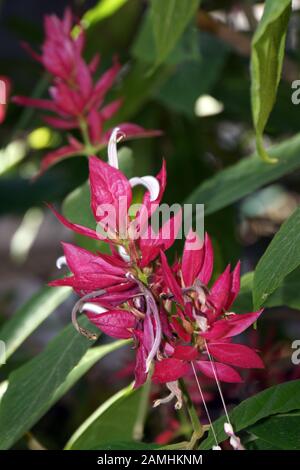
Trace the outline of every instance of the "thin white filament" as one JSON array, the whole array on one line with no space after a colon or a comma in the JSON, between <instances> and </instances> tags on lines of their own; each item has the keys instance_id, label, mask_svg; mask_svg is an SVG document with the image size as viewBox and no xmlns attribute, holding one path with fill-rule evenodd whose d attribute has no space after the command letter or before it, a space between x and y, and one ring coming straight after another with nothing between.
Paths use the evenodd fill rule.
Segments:
<instances>
[{"instance_id":1,"label":"thin white filament","mask_svg":"<svg viewBox=\"0 0 300 470\"><path fill-rule=\"evenodd\" d=\"M216 447L219 447L217 438L216 434L210 415L200 384L198 377L196 373L195 367L193 362L191 362L191 365L193 372L197 385L205 410L210 426L214 439L216 443ZM215 450L222 450L220 449L212 449Z\"/></svg>"},{"instance_id":2,"label":"thin white filament","mask_svg":"<svg viewBox=\"0 0 300 470\"><path fill-rule=\"evenodd\" d=\"M210 362L212 367L213 373L218 389L222 403L227 421L231 426L231 423L226 405L222 391L220 383L218 378L216 369L214 363L214 362L210 353L208 347L206 340L204 340L205 342L205 346Z\"/></svg>"},{"instance_id":3,"label":"thin white filament","mask_svg":"<svg viewBox=\"0 0 300 470\"><path fill-rule=\"evenodd\" d=\"M223 406L227 422L228 423L224 423L224 430L226 434L230 437L230 443L234 450L244 450L244 448L241 443L239 437L235 435L231 422L224 398L219 380L217 374L216 367L215 369L214 361L210 353L206 340L205 341L205 345L206 349L212 368L214 376L218 389Z\"/></svg>"}]
</instances>

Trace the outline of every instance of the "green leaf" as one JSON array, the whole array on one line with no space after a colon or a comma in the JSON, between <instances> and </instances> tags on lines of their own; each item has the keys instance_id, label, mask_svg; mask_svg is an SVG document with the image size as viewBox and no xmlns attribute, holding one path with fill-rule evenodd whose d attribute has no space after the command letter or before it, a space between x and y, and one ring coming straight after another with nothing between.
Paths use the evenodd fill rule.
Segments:
<instances>
[{"instance_id":1,"label":"green leaf","mask_svg":"<svg viewBox=\"0 0 300 470\"><path fill-rule=\"evenodd\" d=\"M281 449L276 448L266 441L263 440L259 438L256 439L251 441L246 445L246 449L249 450L279 450Z\"/></svg>"},{"instance_id":2,"label":"green leaf","mask_svg":"<svg viewBox=\"0 0 300 470\"><path fill-rule=\"evenodd\" d=\"M156 47L156 56L155 67L163 63L175 46L189 23L196 12L199 4L199 0L151 0L151 17Z\"/></svg>"},{"instance_id":3,"label":"green leaf","mask_svg":"<svg viewBox=\"0 0 300 470\"><path fill-rule=\"evenodd\" d=\"M62 211L64 216L74 223L77 223L90 228L95 229L96 222L92 213L90 205L90 190L88 181L82 185L78 187L74 190L67 196L63 202Z\"/></svg>"},{"instance_id":4,"label":"green leaf","mask_svg":"<svg viewBox=\"0 0 300 470\"><path fill-rule=\"evenodd\" d=\"M145 15L142 25L138 33L131 50L131 54L139 61L149 64L153 64L156 59L156 53L155 40L152 21L151 12ZM164 60L164 64L176 65L183 61L196 60L199 58L199 49L198 45L199 39L199 31L191 24L186 30L171 52Z\"/></svg>"},{"instance_id":5,"label":"green leaf","mask_svg":"<svg viewBox=\"0 0 300 470\"><path fill-rule=\"evenodd\" d=\"M125 441L132 438L133 430L136 421L141 395L141 389L136 390L130 385L111 397L96 410L78 429L70 439L66 445L66 450L84 450L93 448L101 449L103 444L111 443L119 441Z\"/></svg>"},{"instance_id":6,"label":"green leaf","mask_svg":"<svg viewBox=\"0 0 300 470\"><path fill-rule=\"evenodd\" d=\"M300 268L297 268L283 279L281 284L270 296L265 303L265 307L270 307L287 306L291 308L300 310L300 291L299 287L300 281ZM242 276L241 281L241 289L237 299L236 300L233 307L233 311L240 313L245 313L254 310L252 294L253 290L254 272L250 272Z\"/></svg>"},{"instance_id":7,"label":"green leaf","mask_svg":"<svg viewBox=\"0 0 300 470\"><path fill-rule=\"evenodd\" d=\"M269 446L271 445L274 448L288 450L300 450L300 414L283 414L282 415L274 416L259 422L247 429L247 431L263 441ZM262 448L262 443L260 443L260 448Z\"/></svg>"},{"instance_id":8,"label":"green leaf","mask_svg":"<svg viewBox=\"0 0 300 470\"><path fill-rule=\"evenodd\" d=\"M257 151L263 160L267 162L273 163L278 160L270 157L263 147L263 134L266 124L275 102L278 87L281 75L283 61L287 28L291 10L291 0L267 0L265 6L264 13L252 40L251 69L251 77L252 81L251 92L252 111L254 124L256 132Z\"/></svg>"},{"instance_id":9,"label":"green leaf","mask_svg":"<svg viewBox=\"0 0 300 470\"><path fill-rule=\"evenodd\" d=\"M87 352L92 342L82 336L74 329L73 325L69 325L53 340L49 344L43 352L12 373L9 377L9 383L0 405L0 449L6 449L10 447L44 415L49 409L96 361L109 352L121 346L125 342L118 342ZM89 324L86 319L81 319L82 324Z\"/></svg>"},{"instance_id":10,"label":"green leaf","mask_svg":"<svg viewBox=\"0 0 300 470\"><path fill-rule=\"evenodd\" d=\"M112 15L125 4L129 0L100 0L95 6L87 11L83 16L82 21L85 27L88 28L94 24Z\"/></svg>"},{"instance_id":11,"label":"green leaf","mask_svg":"<svg viewBox=\"0 0 300 470\"><path fill-rule=\"evenodd\" d=\"M200 48L197 52L197 57L192 60L186 60L178 66L173 74L170 78L159 90L156 95L159 100L171 109L185 114L190 117L195 117L195 104L197 99L202 95L210 93L219 76L228 54L228 47L212 36L207 34L202 33L199 40ZM186 86L186 78L189 77L189 87Z\"/></svg>"},{"instance_id":12,"label":"green leaf","mask_svg":"<svg viewBox=\"0 0 300 470\"><path fill-rule=\"evenodd\" d=\"M300 265L300 207L294 211L294 212L284 223L271 242L258 264L255 271L253 296L255 310L263 305L271 294L282 282L285 277Z\"/></svg>"},{"instance_id":13,"label":"green leaf","mask_svg":"<svg viewBox=\"0 0 300 470\"><path fill-rule=\"evenodd\" d=\"M287 413L294 410L300 410L300 380L296 380L271 387L244 401L230 412L230 419L236 432L240 431L247 428L261 420L269 416L281 413ZM224 431L224 423L227 419L223 416L213 423L218 442L224 441L227 437ZM209 449L215 444L212 432L210 431L207 438L200 444L200 449Z\"/></svg>"},{"instance_id":14,"label":"green leaf","mask_svg":"<svg viewBox=\"0 0 300 470\"><path fill-rule=\"evenodd\" d=\"M251 426L260 420L279 413L287 413L296 410L300 410L300 380L292 380L292 381L271 387L244 401L233 409L229 414L230 419L236 432L238 432ZM218 442L224 441L227 437L224 431L224 424L227 418L223 416L213 423ZM215 443L213 435L210 430L207 437L200 445L200 449L210 449Z\"/></svg>"},{"instance_id":15,"label":"green leaf","mask_svg":"<svg viewBox=\"0 0 300 470\"><path fill-rule=\"evenodd\" d=\"M2 381L4 382L0 382L0 403L2 399L2 398L6 391L8 386L8 381Z\"/></svg>"},{"instance_id":16,"label":"green leaf","mask_svg":"<svg viewBox=\"0 0 300 470\"><path fill-rule=\"evenodd\" d=\"M6 358L10 357L15 351L24 341L49 315L63 302L67 299L71 292L71 289L67 287L54 288L48 287L44 287L20 308L9 320L5 322L0 332L0 340L4 341L6 346Z\"/></svg>"},{"instance_id":17,"label":"green leaf","mask_svg":"<svg viewBox=\"0 0 300 470\"><path fill-rule=\"evenodd\" d=\"M240 199L248 194L265 185L291 172L300 166L299 151L300 153L300 133L296 136L272 148L270 154L279 159L277 165L266 165L257 154L248 157L218 173L213 177L203 182L189 197L185 202L194 204L197 203L205 203L205 215L213 213Z\"/></svg>"}]
</instances>

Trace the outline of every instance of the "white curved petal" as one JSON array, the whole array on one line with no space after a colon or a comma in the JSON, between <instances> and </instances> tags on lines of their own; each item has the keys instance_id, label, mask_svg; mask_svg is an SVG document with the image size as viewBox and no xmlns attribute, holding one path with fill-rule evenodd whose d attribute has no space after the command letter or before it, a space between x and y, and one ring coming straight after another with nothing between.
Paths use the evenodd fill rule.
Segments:
<instances>
[{"instance_id":1,"label":"white curved petal","mask_svg":"<svg viewBox=\"0 0 300 470\"><path fill-rule=\"evenodd\" d=\"M215 446L212 447L212 450L222 450L220 446L215 445Z\"/></svg>"},{"instance_id":2,"label":"white curved petal","mask_svg":"<svg viewBox=\"0 0 300 470\"><path fill-rule=\"evenodd\" d=\"M118 249L118 251L120 255L124 261L128 262L130 261L130 257L126 250L123 246L119 246Z\"/></svg>"},{"instance_id":3,"label":"white curved petal","mask_svg":"<svg viewBox=\"0 0 300 470\"><path fill-rule=\"evenodd\" d=\"M59 257L56 261L56 266L59 270L60 269L64 266L68 266L67 264L66 257L64 256Z\"/></svg>"},{"instance_id":4,"label":"white curved petal","mask_svg":"<svg viewBox=\"0 0 300 470\"><path fill-rule=\"evenodd\" d=\"M108 310L96 304L91 302L88 302L84 304L81 309L82 313L84 311L88 311L97 314L101 314L107 312Z\"/></svg>"},{"instance_id":5,"label":"white curved petal","mask_svg":"<svg viewBox=\"0 0 300 470\"><path fill-rule=\"evenodd\" d=\"M121 131L120 128L116 127L113 131L110 137L108 145L108 161L109 165L118 169L119 167L117 149L117 144L124 135Z\"/></svg>"},{"instance_id":6,"label":"white curved petal","mask_svg":"<svg viewBox=\"0 0 300 470\"><path fill-rule=\"evenodd\" d=\"M230 423L226 422L224 424L224 429L225 433L229 436L233 436L234 435L234 431L232 425Z\"/></svg>"},{"instance_id":7,"label":"white curved petal","mask_svg":"<svg viewBox=\"0 0 300 470\"><path fill-rule=\"evenodd\" d=\"M131 187L134 187L138 185L143 185L150 193L150 201L154 201L158 198L160 190L160 186L159 182L155 177L151 176L145 176L141 177L134 177L129 180Z\"/></svg>"}]
</instances>

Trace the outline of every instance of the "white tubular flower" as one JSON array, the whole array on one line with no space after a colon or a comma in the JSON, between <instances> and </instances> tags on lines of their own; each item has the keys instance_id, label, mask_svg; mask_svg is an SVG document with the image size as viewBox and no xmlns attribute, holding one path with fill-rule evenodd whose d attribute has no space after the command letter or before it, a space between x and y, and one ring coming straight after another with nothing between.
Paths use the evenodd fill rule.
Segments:
<instances>
[{"instance_id":1,"label":"white tubular flower","mask_svg":"<svg viewBox=\"0 0 300 470\"><path fill-rule=\"evenodd\" d=\"M158 181L155 177L151 176L145 176L141 177L134 177L129 180L131 187L136 187L134 186L140 185L144 186L150 193L150 197L151 201L155 201L158 198L160 190L160 185ZM124 136L124 135L118 126L112 130L108 145L108 161L109 165L119 170L119 166L117 150L117 144Z\"/></svg>"},{"instance_id":2,"label":"white tubular flower","mask_svg":"<svg viewBox=\"0 0 300 470\"><path fill-rule=\"evenodd\" d=\"M167 388L169 389L171 393L165 397L161 399L156 400L153 404L153 407L156 407L162 404L165 404L176 398L177 400L175 404L175 409L177 410L181 409L182 405L182 393L179 387L178 382L179 381L175 381L167 383L166 384Z\"/></svg>"},{"instance_id":3,"label":"white tubular flower","mask_svg":"<svg viewBox=\"0 0 300 470\"><path fill-rule=\"evenodd\" d=\"M158 198L160 190L160 185L158 181L155 177L151 176L144 176L142 177L134 177L129 180L129 182L132 188L138 185L141 185L145 187L150 193L150 201L154 201Z\"/></svg>"},{"instance_id":4,"label":"white tubular flower","mask_svg":"<svg viewBox=\"0 0 300 470\"><path fill-rule=\"evenodd\" d=\"M86 311L88 311L99 315L108 311L108 310L96 304L91 302L88 302L84 304L80 310L81 312Z\"/></svg>"},{"instance_id":5,"label":"white tubular flower","mask_svg":"<svg viewBox=\"0 0 300 470\"><path fill-rule=\"evenodd\" d=\"M212 447L212 450L222 450L220 446L216 445Z\"/></svg>"},{"instance_id":6,"label":"white tubular flower","mask_svg":"<svg viewBox=\"0 0 300 470\"><path fill-rule=\"evenodd\" d=\"M130 261L130 257L126 250L123 246L119 246L118 249L118 251L120 255L125 262L129 262Z\"/></svg>"},{"instance_id":7,"label":"white tubular flower","mask_svg":"<svg viewBox=\"0 0 300 470\"><path fill-rule=\"evenodd\" d=\"M113 167L118 169L119 167L118 157L117 150L117 144L124 136L120 129L121 128L115 127L110 137L108 145L108 161L109 165Z\"/></svg>"},{"instance_id":8,"label":"white tubular flower","mask_svg":"<svg viewBox=\"0 0 300 470\"><path fill-rule=\"evenodd\" d=\"M56 261L56 266L59 270L60 269L64 266L68 266L67 264L66 257L64 256L59 257Z\"/></svg>"},{"instance_id":9,"label":"white tubular flower","mask_svg":"<svg viewBox=\"0 0 300 470\"><path fill-rule=\"evenodd\" d=\"M245 450L241 443L240 439L234 432L233 428L231 424L227 422L225 422L224 425L224 430L226 434L230 437L230 444L233 448L235 450Z\"/></svg>"}]
</instances>

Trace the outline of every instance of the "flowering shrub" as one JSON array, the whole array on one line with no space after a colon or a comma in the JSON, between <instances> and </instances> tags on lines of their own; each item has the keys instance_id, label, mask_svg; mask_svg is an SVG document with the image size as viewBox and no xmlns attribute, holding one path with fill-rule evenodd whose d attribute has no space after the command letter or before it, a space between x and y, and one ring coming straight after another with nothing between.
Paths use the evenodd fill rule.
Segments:
<instances>
[{"instance_id":1,"label":"flowering shrub","mask_svg":"<svg viewBox=\"0 0 300 470\"><path fill-rule=\"evenodd\" d=\"M299 360L298 342L300 216L295 171L290 181L286 175L299 167L300 136L286 137L296 124L291 118L270 120L273 134L286 140L266 151L263 135L276 98L280 75L291 78L295 67L290 58L284 62L284 47L292 1L266 0L262 19L256 5L224 7L224 20L216 20L213 4L201 6L192 0L152 0L144 9L139 2L99 2L79 19L68 7L61 18L54 13L45 15L43 43L38 54L27 42L22 45L43 70L48 90L29 90L5 70L1 76L0 122L5 132L23 106L29 108L13 128L12 142L1 149L0 173L6 174L2 184L25 217L10 241L10 255L23 269L14 270L22 277L35 239L45 238L39 246L35 276L47 283L9 319L0 319L0 362L2 377L0 384L0 449L56 447L75 450L153 449L168 450L222 450L299 449ZM37 354L33 333L58 306L60 320L68 324ZM45 144L32 145L32 137L41 118L48 134L57 138ZM252 134L245 106L249 88L240 96L249 69L251 77ZM118 150L127 140L159 136L163 139L148 139ZM51 227L46 236L39 230L45 215ZM285 183L262 188L285 175ZM242 158L251 145L257 149L253 156ZM64 397L79 379L82 386L72 392ZM48 410L53 407L58 412L49 421ZM29 336L20 355L12 356ZM62 398L65 416L55 403ZM47 340L53 326L45 322ZM199 218L199 205L204 205L204 219ZM143 25L136 31L137 21L143 17ZM123 122L123 115L137 123ZM251 69L245 58L250 52ZM70 438L68 430L78 425ZM45 415L46 427L38 420ZM56 163L68 159L57 170ZM192 206L192 217L184 211ZM30 178L36 169L39 179ZM205 219L205 229L197 223ZM76 156L87 157L74 162Z\"/></svg>"}]
</instances>

